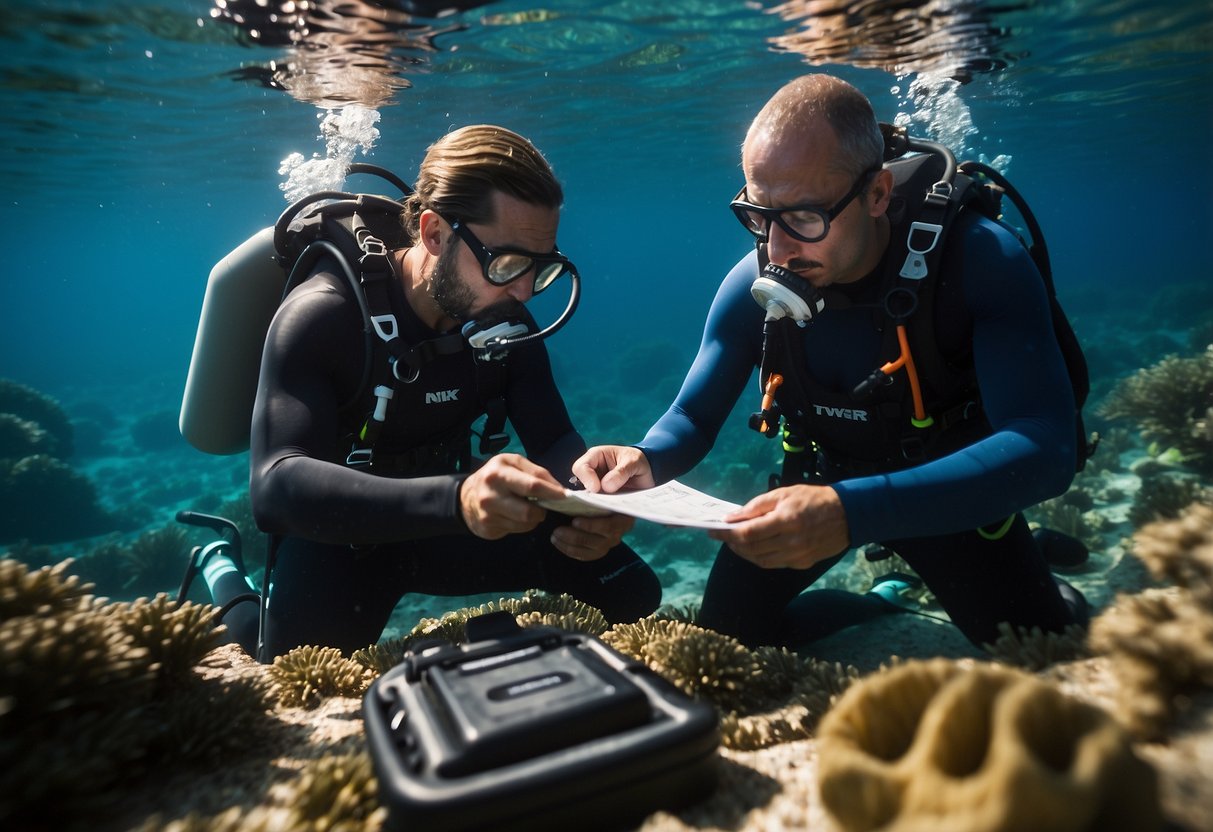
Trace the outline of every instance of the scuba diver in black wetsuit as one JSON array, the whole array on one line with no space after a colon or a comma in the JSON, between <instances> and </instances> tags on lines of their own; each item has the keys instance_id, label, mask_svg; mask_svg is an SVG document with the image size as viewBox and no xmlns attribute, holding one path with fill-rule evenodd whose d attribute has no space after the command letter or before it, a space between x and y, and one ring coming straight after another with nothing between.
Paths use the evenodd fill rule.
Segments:
<instances>
[{"instance_id":1,"label":"scuba diver in black wetsuit","mask_svg":"<svg viewBox=\"0 0 1213 832\"><path fill-rule=\"evenodd\" d=\"M251 432L251 501L258 525L273 536L263 605L235 560L220 553L192 565L205 579L233 639L264 662L305 643L336 647L348 652L376 642L397 602L407 593L453 595L533 589L567 593L601 610L610 621L633 621L657 608L662 588L652 570L620 540L634 521L622 516L571 519L547 514L534 500L562 497L572 461L585 450L554 382L543 338L570 316L578 297L576 268L555 247L562 190L546 161L526 139L500 127L480 125L454 131L430 146L402 215L406 243L397 249L363 242L363 287L375 261L384 278L363 297L336 257L322 253L278 308L266 338ZM537 333L523 303L564 275L572 280L572 298L559 323ZM504 452L482 462L471 456L472 423L488 411L480 453L497 451L508 440L500 431L507 416L530 458ZM373 369L364 321L395 348L390 355L376 347Z\"/></svg>"},{"instance_id":2,"label":"scuba diver in black wetsuit","mask_svg":"<svg viewBox=\"0 0 1213 832\"><path fill-rule=\"evenodd\" d=\"M686 472L705 456L756 366L765 397L754 426L773 436L782 421L785 465L774 489L751 500L729 519L737 527L709 533L723 543L706 586L699 623L755 644L801 646L840 628L892 610L881 598L826 590L805 591L850 548L878 542L906 559L962 632L977 646L994 642L1000 624L1057 631L1086 619L1085 602L1077 591L1055 578L1021 511L1065 491L1086 451L1076 430L1076 400L1042 276L1025 247L1006 228L971 209L957 214L945 239L939 223L892 210L900 198L885 159L886 142L867 99L849 84L822 74L792 80L769 101L750 126L743 148L744 186L731 207L759 246L727 275L710 310L699 352L675 402L638 445L595 447L574 464L574 472L591 491L650 487ZM940 242L938 270L926 281L933 243ZM949 187L931 195L940 207L949 205Z\"/></svg>"}]
</instances>

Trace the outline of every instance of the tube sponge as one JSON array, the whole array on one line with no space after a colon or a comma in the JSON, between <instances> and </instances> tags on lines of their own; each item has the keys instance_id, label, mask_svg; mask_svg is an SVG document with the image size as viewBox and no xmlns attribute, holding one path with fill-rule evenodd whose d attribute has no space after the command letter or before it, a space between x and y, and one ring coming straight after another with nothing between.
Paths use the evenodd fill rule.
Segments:
<instances>
[{"instance_id":1,"label":"tube sponge","mask_svg":"<svg viewBox=\"0 0 1213 832\"><path fill-rule=\"evenodd\" d=\"M985 664L974 665L937 659L908 663L870 677L851 687L822 721L818 730L820 791L824 805L844 830L959 832L1077 830L1150 830L1162 827L1155 772L1134 754L1126 735L1109 715L1095 707L1067 697L1058 688L1021 671Z\"/></svg>"}]
</instances>

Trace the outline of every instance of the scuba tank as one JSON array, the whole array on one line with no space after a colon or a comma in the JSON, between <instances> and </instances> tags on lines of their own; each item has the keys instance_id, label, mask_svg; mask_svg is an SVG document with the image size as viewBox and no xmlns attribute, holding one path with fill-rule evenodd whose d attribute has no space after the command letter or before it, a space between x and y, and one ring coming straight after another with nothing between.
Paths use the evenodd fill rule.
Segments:
<instances>
[{"instance_id":1,"label":"scuba tank","mask_svg":"<svg viewBox=\"0 0 1213 832\"><path fill-rule=\"evenodd\" d=\"M179 418L180 433L192 446L206 453L228 456L249 449L250 419L256 394L263 343L270 323L282 299L287 276L276 254L273 227L266 227L252 236L223 258L211 269L204 297Z\"/></svg>"}]
</instances>

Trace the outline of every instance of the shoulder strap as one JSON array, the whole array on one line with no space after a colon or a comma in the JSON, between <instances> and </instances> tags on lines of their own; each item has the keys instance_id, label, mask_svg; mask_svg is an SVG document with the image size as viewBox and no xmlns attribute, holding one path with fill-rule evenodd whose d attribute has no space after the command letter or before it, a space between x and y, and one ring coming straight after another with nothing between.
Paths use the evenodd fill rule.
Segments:
<instances>
[{"instance_id":1,"label":"shoulder strap","mask_svg":"<svg viewBox=\"0 0 1213 832\"><path fill-rule=\"evenodd\" d=\"M1044 281L1049 300L1054 332L1065 361L1075 399L1077 451L1076 470L1081 471L1090 457L1094 454L1099 443L1098 436L1093 439L1087 435L1082 411L1090 391L1089 370L1082 347L1057 296L1046 242L1038 222L1023 196L1000 172L983 163L966 160L958 168L965 174L986 179L1012 202L1027 226L1031 242L1025 244ZM996 219L997 214L986 214Z\"/></svg>"}]
</instances>

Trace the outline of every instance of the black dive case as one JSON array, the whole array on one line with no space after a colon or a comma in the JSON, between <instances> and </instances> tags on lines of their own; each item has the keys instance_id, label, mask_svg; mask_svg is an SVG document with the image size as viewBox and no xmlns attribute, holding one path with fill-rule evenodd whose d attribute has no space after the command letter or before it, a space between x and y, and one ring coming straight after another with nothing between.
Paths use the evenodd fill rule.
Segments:
<instances>
[{"instance_id":1,"label":"black dive case","mask_svg":"<svg viewBox=\"0 0 1213 832\"><path fill-rule=\"evenodd\" d=\"M715 785L719 733L715 709L686 696L641 663L621 655L593 637L548 627L519 628L509 613L495 613L468 620L468 644L418 648L372 684L363 701L367 739L378 778L380 802L388 807L390 830L611 829L638 823L653 810L676 808L708 795Z\"/></svg>"}]
</instances>

